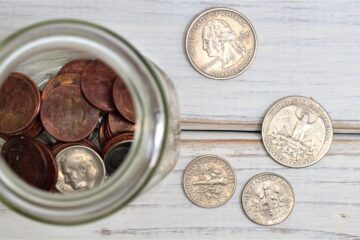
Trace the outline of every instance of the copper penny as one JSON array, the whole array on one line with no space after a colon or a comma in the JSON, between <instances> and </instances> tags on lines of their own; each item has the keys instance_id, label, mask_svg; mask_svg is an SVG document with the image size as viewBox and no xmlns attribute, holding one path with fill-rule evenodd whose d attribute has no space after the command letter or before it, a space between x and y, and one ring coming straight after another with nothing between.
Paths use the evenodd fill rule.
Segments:
<instances>
[{"instance_id":1,"label":"copper penny","mask_svg":"<svg viewBox=\"0 0 360 240\"><path fill-rule=\"evenodd\" d=\"M58 87L63 85L67 85L72 84L80 86L80 82L81 76L80 74L70 73L65 73L67 74L62 74L55 77L50 80L49 81L44 88L41 96L43 101L49 93L50 92L54 89Z\"/></svg>"},{"instance_id":2,"label":"copper penny","mask_svg":"<svg viewBox=\"0 0 360 240\"><path fill-rule=\"evenodd\" d=\"M108 141L107 141L102 150L102 156L105 156L109 150L110 149L116 144L121 142L133 140L134 136L133 133L126 133L119 135L115 136Z\"/></svg>"},{"instance_id":3,"label":"copper penny","mask_svg":"<svg viewBox=\"0 0 360 240\"><path fill-rule=\"evenodd\" d=\"M58 174L58 170L57 166L56 161L53 155L47 147L46 145L38 141L34 140L31 141L36 144L42 151L42 152L46 159L47 165L47 175L45 183L44 189L50 191L55 187L57 180Z\"/></svg>"},{"instance_id":4,"label":"copper penny","mask_svg":"<svg viewBox=\"0 0 360 240\"><path fill-rule=\"evenodd\" d=\"M0 132L4 134L15 135L23 130L30 125L37 115L39 111L40 107L40 91L32 80L26 76L20 73L13 72L6 80L1 87L0 92Z\"/></svg>"},{"instance_id":5,"label":"copper penny","mask_svg":"<svg viewBox=\"0 0 360 240\"><path fill-rule=\"evenodd\" d=\"M81 88L84 95L87 100L94 106L99 109L108 112L116 110L112 98L112 90L114 81L116 77L116 73L108 66L104 63L98 60L94 60L87 66L81 76Z\"/></svg>"},{"instance_id":6,"label":"copper penny","mask_svg":"<svg viewBox=\"0 0 360 240\"><path fill-rule=\"evenodd\" d=\"M117 112L110 112L108 116L108 128L109 132L112 136L122 134L120 133L129 132L133 132L135 131L135 127L134 123L131 122L126 119L120 114Z\"/></svg>"},{"instance_id":7,"label":"copper penny","mask_svg":"<svg viewBox=\"0 0 360 240\"><path fill-rule=\"evenodd\" d=\"M3 140L7 140L11 137L5 134L0 133L0 138L5 139Z\"/></svg>"},{"instance_id":8,"label":"copper penny","mask_svg":"<svg viewBox=\"0 0 360 240\"><path fill-rule=\"evenodd\" d=\"M106 143L107 139L105 134L106 120L104 119L100 126L99 131L99 136L98 134L99 141L101 146L104 147L105 143Z\"/></svg>"},{"instance_id":9,"label":"copper penny","mask_svg":"<svg viewBox=\"0 0 360 240\"><path fill-rule=\"evenodd\" d=\"M12 170L22 179L29 184L35 187L42 189L47 190L47 186L46 183L48 168L46 159L40 148L38 146L28 139L20 137L14 137L7 141L4 145L1 152L3 157Z\"/></svg>"},{"instance_id":10,"label":"copper penny","mask_svg":"<svg viewBox=\"0 0 360 240\"><path fill-rule=\"evenodd\" d=\"M105 124L105 136L106 140L112 139L111 138L115 135L111 134L109 126L109 121L107 120Z\"/></svg>"},{"instance_id":11,"label":"copper penny","mask_svg":"<svg viewBox=\"0 0 360 240\"><path fill-rule=\"evenodd\" d=\"M88 147L94 150L98 153L100 153L98 147L90 140L86 138L83 139L79 141L79 142Z\"/></svg>"},{"instance_id":12,"label":"copper penny","mask_svg":"<svg viewBox=\"0 0 360 240\"><path fill-rule=\"evenodd\" d=\"M36 118L30 126L30 127L25 130L21 135L26 137L29 138L34 138L38 136L43 131L43 127L41 123L40 118Z\"/></svg>"},{"instance_id":13,"label":"copper penny","mask_svg":"<svg viewBox=\"0 0 360 240\"><path fill-rule=\"evenodd\" d=\"M55 158L57 154L62 150L69 146L72 146L78 144L76 143L58 143L56 144L50 149L54 157L55 155Z\"/></svg>"},{"instance_id":14,"label":"copper penny","mask_svg":"<svg viewBox=\"0 0 360 240\"><path fill-rule=\"evenodd\" d=\"M121 165L126 157L131 146L132 141L125 141L120 143L116 144L112 147L111 147L104 157L104 162L106 171L109 176L111 176Z\"/></svg>"},{"instance_id":15,"label":"copper penny","mask_svg":"<svg viewBox=\"0 0 360 240\"><path fill-rule=\"evenodd\" d=\"M66 64L59 70L58 75L59 75L67 73L71 73L80 74L80 76L86 67L91 61L90 59L76 59L71 61Z\"/></svg>"},{"instance_id":16,"label":"copper penny","mask_svg":"<svg viewBox=\"0 0 360 240\"><path fill-rule=\"evenodd\" d=\"M127 88L123 82L120 78L117 78L114 83L113 90L112 94L113 94L114 103L116 107L117 110L128 120L134 123L136 118L135 116L135 112L131 96Z\"/></svg>"},{"instance_id":17,"label":"copper penny","mask_svg":"<svg viewBox=\"0 0 360 240\"><path fill-rule=\"evenodd\" d=\"M86 139L90 140L92 142L97 142L98 140L99 130L102 120L103 117L101 115L100 118L99 117L98 122L94 130Z\"/></svg>"},{"instance_id":18,"label":"copper penny","mask_svg":"<svg viewBox=\"0 0 360 240\"><path fill-rule=\"evenodd\" d=\"M77 142L67 143L61 143L54 145L51 149L52 154L56 157L59 152L68 147L78 145L85 146L90 148L94 150L98 153L99 153L99 150L97 146L90 141L86 139L83 139Z\"/></svg>"},{"instance_id":19,"label":"copper penny","mask_svg":"<svg viewBox=\"0 0 360 240\"><path fill-rule=\"evenodd\" d=\"M99 111L91 106L84 98L81 93L80 87L76 85L65 85L56 88L52 91L50 93L43 102L40 114L41 120L46 131L52 136L60 141L69 142L77 141L86 137L95 129L99 116Z\"/></svg>"}]
</instances>

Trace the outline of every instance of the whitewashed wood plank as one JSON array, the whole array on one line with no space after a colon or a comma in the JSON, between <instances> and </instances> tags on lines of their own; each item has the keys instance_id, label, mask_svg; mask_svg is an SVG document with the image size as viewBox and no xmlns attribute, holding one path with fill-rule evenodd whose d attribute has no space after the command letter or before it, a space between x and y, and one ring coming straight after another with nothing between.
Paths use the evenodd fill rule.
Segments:
<instances>
[{"instance_id":1,"label":"whitewashed wood plank","mask_svg":"<svg viewBox=\"0 0 360 240\"><path fill-rule=\"evenodd\" d=\"M132 1L94 0L65 0L59 1L37 0L29 1L25 0L9 1L1 0L0 5L0 39L20 28L32 23L47 19L60 18L78 18L98 23L107 27L129 39L136 47L165 70L174 81L179 95L184 123L183 127L189 129L202 129L210 127L219 129L252 130L258 129L266 109L277 99L294 94L312 97L323 105L329 112L334 121L337 132L351 132L360 130L360 84L358 80L360 73L360 49L357 45L360 41L360 2L351 0L341 1L337 0L299 1L271 1L257 0L247 1L225 0L221 1L213 0L136 0ZM196 14L210 7L225 6L233 8L245 14L254 24L258 37L258 51L252 66L242 75L233 80L217 81L205 78L192 69L184 53L184 38L187 27Z\"/></svg>"},{"instance_id":2,"label":"whitewashed wood plank","mask_svg":"<svg viewBox=\"0 0 360 240\"><path fill-rule=\"evenodd\" d=\"M356 239L360 238L360 204L359 200L360 186L360 136L352 135L336 135L333 145L328 155L318 163L308 168L300 169L292 169L281 166L269 158L265 152L260 140L260 135L255 133L183 132L182 137L181 158L172 173L163 181L148 192L141 196L124 209L105 219L87 225L71 227L60 227L47 225L31 221L20 216L0 204L0 226L2 239L144 239ZM214 154L222 156L230 162L236 171L238 185L235 193L231 200L222 207L215 209L203 209L192 204L185 196L181 183L184 169L192 159L203 154ZM254 175L266 171L271 171L282 175L288 179L293 186L296 196L296 202L294 210L286 221L273 227L264 227L256 225L247 219L240 206L240 193L247 180Z\"/></svg>"}]
</instances>

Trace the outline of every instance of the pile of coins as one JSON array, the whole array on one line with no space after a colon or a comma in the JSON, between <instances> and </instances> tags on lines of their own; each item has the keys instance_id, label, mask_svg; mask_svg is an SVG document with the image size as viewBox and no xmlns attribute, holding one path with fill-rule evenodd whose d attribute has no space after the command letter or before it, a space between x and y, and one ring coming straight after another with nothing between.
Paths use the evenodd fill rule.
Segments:
<instances>
[{"instance_id":1,"label":"pile of coins","mask_svg":"<svg viewBox=\"0 0 360 240\"><path fill-rule=\"evenodd\" d=\"M282 99L275 103L268 111L264 119L262 130L262 136L265 149L274 160L285 166L295 168L307 167L319 161L328 151L332 142L333 132L330 117L322 106L310 98L295 96ZM295 194L289 182L280 175L273 173L261 173L250 179L243 190L241 200L244 212L253 222L263 225L272 225L280 223L289 216L294 206ZM184 189L189 199L196 205L207 208L219 207L227 202L233 195L236 185L235 171L227 161L217 156L206 155L195 159L188 166L184 174Z\"/></svg>"},{"instance_id":2,"label":"pile of coins","mask_svg":"<svg viewBox=\"0 0 360 240\"><path fill-rule=\"evenodd\" d=\"M8 164L24 181L42 190L65 193L90 189L102 183L106 176L111 176L119 167L130 149L134 136L136 118L132 101L127 88L115 71L99 60L78 59L65 64L54 78L50 79L42 90L26 75L14 71L0 88L0 137L6 141L1 150L2 155ZM268 111L264 119L262 129L262 138L266 150L273 159L285 166L295 168L307 167L315 163L325 156L331 145L333 134L332 124L329 116L323 107L311 98L292 96L279 100ZM186 51L189 59L194 68L205 76L216 79L227 79L237 76L247 69L255 56L257 42L255 31L249 20L243 15L231 9L223 8L214 8L200 14L190 26L186 38ZM260 173L251 178L244 187L241 198L241 204L246 215L254 222L263 225L272 225L280 223L289 216L294 206L295 198L294 190L285 178L275 173ZM236 189L236 175L229 162L217 156L208 155L195 158L186 169L183 182L186 195L196 205L206 208L218 207L230 200Z\"/></svg>"},{"instance_id":3,"label":"pile of coins","mask_svg":"<svg viewBox=\"0 0 360 240\"><path fill-rule=\"evenodd\" d=\"M111 68L99 60L77 59L67 63L61 68L56 76L49 80L41 91L34 81L24 74L16 72L11 73L0 89L0 137L6 141L1 150L1 154L10 167L18 176L31 185L43 190L61 193L87 190L102 183L107 176L111 176L119 167L125 158L132 144L135 128L135 114L131 97L124 83Z\"/></svg>"},{"instance_id":4,"label":"pile of coins","mask_svg":"<svg viewBox=\"0 0 360 240\"><path fill-rule=\"evenodd\" d=\"M325 109L311 98L296 96L290 96L276 102L268 111L264 119L262 127L262 139L266 150L273 159L284 166L295 168L307 167L317 162L326 155L332 142L333 132L331 120ZM254 29L247 18L234 10L226 8L214 8L200 14L189 27L186 39L186 51L190 62L196 70L205 76L216 79L227 79L237 76L247 68L253 59L256 48L256 37ZM253 222L263 225L272 225L280 223L289 216L294 206L295 194L289 182L280 175L273 173L261 173L250 179L243 189L241 199L242 206L245 213ZM186 195L195 204L201 207L208 208L219 207L231 199L236 187L236 179L234 170L227 161L217 156L207 155L194 159L185 170L183 184Z\"/></svg>"}]
</instances>

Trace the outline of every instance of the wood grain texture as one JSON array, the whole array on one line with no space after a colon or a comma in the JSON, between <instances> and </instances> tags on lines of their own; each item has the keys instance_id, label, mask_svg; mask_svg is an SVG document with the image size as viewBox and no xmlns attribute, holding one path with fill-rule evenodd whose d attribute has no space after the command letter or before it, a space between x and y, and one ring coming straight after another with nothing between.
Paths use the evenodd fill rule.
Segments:
<instances>
[{"instance_id":1,"label":"wood grain texture","mask_svg":"<svg viewBox=\"0 0 360 240\"><path fill-rule=\"evenodd\" d=\"M0 205L0 219L1 239L29 238L28 239L148 239L330 239L360 239L360 203L359 199L360 185L360 137L349 135L336 135L331 149L328 155L318 163L308 168L300 169L292 169L281 166L267 156L260 139L260 134L255 133L182 132L181 157L173 171L162 182L118 212L111 216L100 221L82 226L70 227L61 227L46 225L32 221L18 215L4 206ZM202 154L215 154L227 159L234 168L237 176L237 188L231 200L222 207L214 209L203 209L192 204L185 196L182 186L182 180L184 169L191 160ZM262 227L251 222L244 214L240 205L240 194L247 180L260 172L273 172L284 176L292 185L296 194L295 207L290 217L281 224L270 227Z\"/></svg>"},{"instance_id":2,"label":"wood grain texture","mask_svg":"<svg viewBox=\"0 0 360 240\"><path fill-rule=\"evenodd\" d=\"M247 1L225 0L221 1L215 0L145 0L123 1L104 0L100 1L90 0L63 0L59 1L37 0L31 1L25 0L7 1L1 0L0 5L0 39L17 30L32 23L47 19L62 18L78 18L94 22L107 27L128 39L142 52L164 69L175 83L180 100L185 129L196 129L215 126L217 129L254 130L258 129L266 109L277 99L290 95L301 95L311 97L320 102L329 112L337 132L351 132L360 129L360 85L359 81L360 71L360 49L358 45L360 41L360 2L351 0L341 1L336 0L302 1L273 1L257 0ZM187 27L195 16L203 10L217 6L224 6L233 8L243 13L252 21L258 36L258 52L252 65L245 73L234 79L225 81L218 81L205 78L196 72L190 65L184 52L184 39Z\"/></svg>"}]
</instances>

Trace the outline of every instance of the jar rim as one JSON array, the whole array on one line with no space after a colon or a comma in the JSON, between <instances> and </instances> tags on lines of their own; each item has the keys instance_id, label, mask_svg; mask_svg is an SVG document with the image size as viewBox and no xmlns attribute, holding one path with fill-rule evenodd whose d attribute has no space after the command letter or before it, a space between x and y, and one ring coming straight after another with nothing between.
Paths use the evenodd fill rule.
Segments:
<instances>
[{"instance_id":1,"label":"jar rim","mask_svg":"<svg viewBox=\"0 0 360 240\"><path fill-rule=\"evenodd\" d=\"M21 180L13 173L0 155L0 196L2 201L11 208L20 213L36 220L57 224L80 224L104 217L114 212L138 195L152 176L160 162L166 140L168 121L167 102L165 101L164 90L151 64L128 42L120 36L110 30L98 25L84 21L68 19L58 19L37 23L21 29L0 42L0 85L4 82L10 71L25 58L36 52L49 51L55 47L80 50L95 56L109 65L122 77L132 96L137 116L137 128L134 143L122 167L103 184L89 191L65 196L46 193L30 186Z\"/></svg>"}]
</instances>

